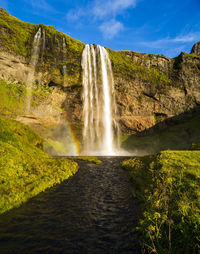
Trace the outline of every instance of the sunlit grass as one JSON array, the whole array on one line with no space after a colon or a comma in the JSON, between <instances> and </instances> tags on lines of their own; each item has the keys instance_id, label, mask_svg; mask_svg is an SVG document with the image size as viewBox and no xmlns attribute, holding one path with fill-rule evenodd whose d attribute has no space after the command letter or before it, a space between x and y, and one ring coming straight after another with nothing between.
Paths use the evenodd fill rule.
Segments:
<instances>
[{"instance_id":1,"label":"sunlit grass","mask_svg":"<svg viewBox=\"0 0 200 254\"><path fill-rule=\"evenodd\" d=\"M0 198L0 214L14 207L18 206L25 201L57 183L59 183L71 176L78 170L78 164L68 159L53 158L49 155L43 152L43 142L42 138L27 126L15 121L1 117L0 118Z\"/></svg>"},{"instance_id":2,"label":"sunlit grass","mask_svg":"<svg viewBox=\"0 0 200 254\"><path fill-rule=\"evenodd\" d=\"M93 156L76 156L76 157L72 157L72 159L75 158L74 159L86 161L95 163L96 164L100 164L103 162L97 158L99 157Z\"/></svg>"},{"instance_id":3,"label":"sunlit grass","mask_svg":"<svg viewBox=\"0 0 200 254\"><path fill-rule=\"evenodd\" d=\"M128 171L136 193L142 202L143 218L140 222L139 230L140 230L143 247L149 252L158 253L174 253L196 253L200 246L200 165L200 151L165 151L153 156L145 156L132 159L123 162L123 167Z\"/></svg>"}]
</instances>

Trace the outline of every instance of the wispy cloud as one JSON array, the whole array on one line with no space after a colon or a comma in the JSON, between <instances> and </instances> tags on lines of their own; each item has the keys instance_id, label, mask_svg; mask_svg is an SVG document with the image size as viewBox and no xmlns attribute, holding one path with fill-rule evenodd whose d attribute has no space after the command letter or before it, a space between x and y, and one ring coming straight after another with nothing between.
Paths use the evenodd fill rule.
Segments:
<instances>
[{"instance_id":1,"label":"wispy cloud","mask_svg":"<svg viewBox=\"0 0 200 254\"><path fill-rule=\"evenodd\" d=\"M199 32L195 32L187 34L188 35L179 36L173 39L172 38L172 42L180 42L184 43L187 42L185 43L190 42L194 42L198 40L200 40L200 30Z\"/></svg>"},{"instance_id":2,"label":"wispy cloud","mask_svg":"<svg viewBox=\"0 0 200 254\"><path fill-rule=\"evenodd\" d=\"M97 18L102 18L111 17L109 16L115 17L120 14L127 9L136 6L137 0L110 0L104 1L96 0L92 9L93 15Z\"/></svg>"},{"instance_id":3,"label":"wispy cloud","mask_svg":"<svg viewBox=\"0 0 200 254\"><path fill-rule=\"evenodd\" d=\"M44 0L26 0L26 2L30 4L34 10L42 11L40 10L42 10L46 12L56 12L56 10Z\"/></svg>"},{"instance_id":4,"label":"wispy cloud","mask_svg":"<svg viewBox=\"0 0 200 254\"><path fill-rule=\"evenodd\" d=\"M86 15L86 12L83 11L83 9L72 9L67 13L67 17L66 15L68 21L73 22L78 21L80 18L81 17Z\"/></svg>"},{"instance_id":5,"label":"wispy cloud","mask_svg":"<svg viewBox=\"0 0 200 254\"><path fill-rule=\"evenodd\" d=\"M191 32L187 34L183 34L177 35L177 36L173 38L174 37L167 37L154 41L141 42L142 45L153 48L159 48L168 47L175 44L182 43L186 43L195 42L199 40L200 40L200 31L196 31L198 32Z\"/></svg>"},{"instance_id":6,"label":"wispy cloud","mask_svg":"<svg viewBox=\"0 0 200 254\"><path fill-rule=\"evenodd\" d=\"M111 20L107 22L105 22L99 26L99 28L102 33L104 37L104 38L109 39L115 38L113 37L116 36L122 29L123 31L124 26L121 22L117 21L114 19Z\"/></svg>"},{"instance_id":7,"label":"wispy cloud","mask_svg":"<svg viewBox=\"0 0 200 254\"><path fill-rule=\"evenodd\" d=\"M173 57L177 55L182 51L186 51L190 50L191 46L191 43L195 43L198 41L200 41L200 31L196 31L194 32L182 33L174 37L169 37L169 36L158 40L152 41L139 42L139 44L146 47L146 48L153 49L163 52L166 55Z\"/></svg>"},{"instance_id":8,"label":"wispy cloud","mask_svg":"<svg viewBox=\"0 0 200 254\"><path fill-rule=\"evenodd\" d=\"M117 20L120 15L130 8L132 8L136 7L137 2L142 0L95 0L91 2L90 3L90 4L84 8L80 9L74 9L70 10L67 14L67 20L71 22L80 22L81 18L89 17L90 18L90 22L100 22L100 26L99 24L98 27L105 39L111 39L115 37L120 31L124 29L124 23L120 22Z\"/></svg>"}]
</instances>

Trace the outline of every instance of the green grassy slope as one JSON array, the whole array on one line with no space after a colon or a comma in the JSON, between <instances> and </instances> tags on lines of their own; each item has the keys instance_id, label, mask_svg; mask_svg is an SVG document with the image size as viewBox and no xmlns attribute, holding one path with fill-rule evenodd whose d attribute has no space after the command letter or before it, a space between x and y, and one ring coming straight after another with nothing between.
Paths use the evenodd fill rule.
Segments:
<instances>
[{"instance_id":1,"label":"green grassy slope","mask_svg":"<svg viewBox=\"0 0 200 254\"><path fill-rule=\"evenodd\" d=\"M8 83L1 79L0 80L0 114L6 116L4 115L10 116L14 116L23 112L24 108L24 104L26 93L26 86L20 83Z\"/></svg>"},{"instance_id":2,"label":"green grassy slope","mask_svg":"<svg viewBox=\"0 0 200 254\"><path fill-rule=\"evenodd\" d=\"M30 23L27 23L23 22L16 18L8 14L4 9L0 9L0 30L1 34L0 43L0 47L2 47L8 51L10 52L14 52L19 55L26 56L31 54L31 42L33 38L35 30L36 30L36 26Z\"/></svg>"},{"instance_id":3,"label":"green grassy slope","mask_svg":"<svg viewBox=\"0 0 200 254\"><path fill-rule=\"evenodd\" d=\"M4 9L0 7L0 51L8 52L14 55L23 56L26 60L27 64L30 62L34 37L40 26L42 31L41 42L39 46L40 47L39 60L36 67L36 72L49 73L48 82L52 82L59 85L62 85L64 81L70 86L81 86L81 55L85 44L65 34L58 31L52 26L45 25L41 24L40 25L36 25L29 23L24 22L18 19L11 15ZM66 70L66 74L63 73L63 66ZM65 49L63 46L63 42L65 42Z\"/></svg>"},{"instance_id":4,"label":"green grassy slope","mask_svg":"<svg viewBox=\"0 0 200 254\"><path fill-rule=\"evenodd\" d=\"M123 148L131 151L136 150L146 153L150 153L150 154L164 150L170 149L175 150L180 150L187 149L194 143L200 143L200 114L191 118L186 118L181 121L174 126L170 126L166 129L162 130L158 130L154 133L149 135L141 136L127 136L122 145Z\"/></svg>"},{"instance_id":5,"label":"green grassy slope","mask_svg":"<svg viewBox=\"0 0 200 254\"><path fill-rule=\"evenodd\" d=\"M103 162L97 158L99 157L93 156L77 156L75 157L71 157L71 159L75 158L76 160L80 160L84 161L93 162L95 164L100 164Z\"/></svg>"},{"instance_id":6,"label":"green grassy slope","mask_svg":"<svg viewBox=\"0 0 200 254\"><path fill-rule=\"evenodd\" d=\"M121 77L126 80L134 80L136 77L143 81L148 81L151 85L153 84L160 89L161 89L162 86L166 87L171 81L167 75L166 74L166 73L160 71L155 68L150 68L140 63L134 62L130 55L134 54L138 56L143 62L145 62L155 55L139 53L131 51L115 51L108 49L107 49L112 63L112 67L115 75L117 77Z\"/></svg>"},{"instance_id":7,"label":"green grassy slope","mask_svg":"<svg viewBox=\"0 0 200 254\"><path fill-rule=\"evenodd\" d=\"M66 39L67 45L72 51L78 51L85 47L83 43L67 35L56 30L53 26L39 25L35 25L30 23L24 22L11 15L4 9L0 7L0 29L1 35L0 42L0 46L7 49L7 50L26 57L30 55L31 53L32 44L34 36L39 27L45 28L47 40L52 38L52 41L54 36L63 37Z\"/></svg>"},{"instance_id":8,"label":"green grassy slope","mask_svg":"<svg viewBox=\"0 0 200 254\"><path fill-rule=\"evenodd\" d=\"M66 159L53 158L47 154L43 152L43 141L41 137L30 129L29 127L16 121L1 117L0 118L0 198L0 214L16 206L18 206L25 201L57 183L59 183L71 176L77 171L78 167L77 163Z\"/></svg>"},{"instance_id":9,"label":"green grassy slope","mask_svg":"<svg viewBox=\"0 0 200 254\"><path fill-rule=\"evenodd\" d=\"M185 254L198 253L200 246L200 151L165 151L156 155L139 157L122 162L123 168L127 170L129 174L135 190L135 194L139 197L142 202L143 218L140 222L139 228L141 235L141 240L144 248L149 253L176 253Z\"/></svg>"}]
</instances>

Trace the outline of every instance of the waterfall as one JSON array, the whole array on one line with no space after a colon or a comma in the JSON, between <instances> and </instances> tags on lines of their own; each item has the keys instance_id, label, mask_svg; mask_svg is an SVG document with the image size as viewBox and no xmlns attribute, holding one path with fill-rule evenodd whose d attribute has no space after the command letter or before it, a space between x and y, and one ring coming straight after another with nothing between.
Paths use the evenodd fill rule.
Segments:
<instances>
[{"instance_id":1,"label":"waterfall","mask_svg":"<svg viewBox=\"0 0 200 254\"><path fill-rule=\"evenodd\" d=\"M30 63L29 64L33 70L32 71L28 73L27 82L27 94L26 98L25 107L27 112L30 112L32 96L32 86L34 81L35 69L38 62L40 51L41 40L42 36L42 31L40 26L37 32L34 37L32 48ZM45 44L45 34L43 31L43 43L42 47L44 50Z\"/></svg>"},{"instance_id":2,"label":"waterfall","mask_svg":"<svg viewBox=\"0 0 200 254\"><path fill-rule=\"evenodd\" d=\"M89 155L93 154L100 155L115 155L117 147L117 143L115 140L115 134L118 130L118 125L116 119L116 106L114 88L114 83L111 63L107 52L105 48L100 46L90 45L86 45L82 55L83 83L83 91L82 95L83 105L83 118L84 122L83 133L83 153Z\"/></svg>"},{"instance_id":3,"label":"waterfall","mask_svg":"<svg viewBox=\"0 0 200 254\"><path fill-rule=\"evenodd\" d=\"M66 59L65 55L66 55L67 48L66 41L65 37L63 37L62 50L63 48L63 61L67 60ZM67 68L65 63L63 66L63 71L64 81L65 83L65 76L67 72Z\"/></svg>"},{"instance_id":4,"label":"waterfall","mask_svg":"<svg viewBox=\"0 0 200 254\"><path fill-rule=\"evenodd\" d=\"M38 61L40 48L40 44L42 35L42 31L40 26L37 32L34 37L32 50L30 64L33 65L31 66L35 68L36 65Z\"/></svg>"}]
</instances>

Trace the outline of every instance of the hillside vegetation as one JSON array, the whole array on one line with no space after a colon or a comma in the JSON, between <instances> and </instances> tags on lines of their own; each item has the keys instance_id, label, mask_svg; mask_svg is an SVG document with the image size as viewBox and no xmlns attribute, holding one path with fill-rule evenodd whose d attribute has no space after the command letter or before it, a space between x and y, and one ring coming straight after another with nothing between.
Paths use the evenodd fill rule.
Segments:
<instances>
[{"instance_id":1,"label":"hillside vegetation","mask_svg":"<svg viewBox=\"0 0 200 254\"><path fill-rule=\"evenodd\" d=\"M200 115L198 114L191 117L186 117L178 121L175 120L172 126L168 126L168 128L162 129L157 128L157 130L152 133L138 136L134 135L128 136L124 136L124 140L122 142L122 147L127 150L132 151L136 151L140 152L144 154L150 154L169 149L174 150L188 150L193 143L200 143L200 128L199 130L200 122Z\"/></svg>"},{"instance_id":2,"label":"hillside vegetation","mask_svg":"<svg viewBox=\"0 0 200 254\"><path fill-rule=\"evenodd\" d=\"M0 195L1 197L0 202L0 214L14 207L18 206L25 201L57 183L59 183L71 176L78 170L78 163L65 159L53 158L49 155L43 152L43 142L42 138L27 126L20 123L19 122L2 117L0 117Z\"/></svg>"},{"instance_id":3,"label":"hillside vegetation","mask_svg":"<svg viewBox=\"0 0 200 254\"><path fill-rule=\"evenodd\" d=\"M168 253L185 254L198 253L200 246L200 160L200 151L165 151L156 155L139 157L132 159L123 162L122 167L128 171L136 194L142 202L143 218L140 222L139 230L141 234L141 241L144 249L149 253Z\"/></svg>"}]
</instances>

